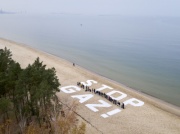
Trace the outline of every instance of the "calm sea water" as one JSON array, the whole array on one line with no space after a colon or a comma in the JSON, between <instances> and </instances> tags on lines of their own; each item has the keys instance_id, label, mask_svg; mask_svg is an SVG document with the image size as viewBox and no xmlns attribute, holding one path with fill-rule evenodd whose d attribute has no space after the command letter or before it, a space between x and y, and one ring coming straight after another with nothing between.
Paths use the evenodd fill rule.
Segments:
<instances>
[{"instance_id":1,"label":"calm sea water","mask_svg":"<svg viewBox=\"0 0 180 134\"><path fill-rule=\"evenodd\" d=\"M48 15L12 15L0 15L0 37L10 39L19 42L27 44L31 46L66 59L75 63L92 71L114 80L130 87L178 106L180 106L180 18L166 17L134 17L112 16L95 16L73 15L54 14Z\"/></svg>"}]
</instances>

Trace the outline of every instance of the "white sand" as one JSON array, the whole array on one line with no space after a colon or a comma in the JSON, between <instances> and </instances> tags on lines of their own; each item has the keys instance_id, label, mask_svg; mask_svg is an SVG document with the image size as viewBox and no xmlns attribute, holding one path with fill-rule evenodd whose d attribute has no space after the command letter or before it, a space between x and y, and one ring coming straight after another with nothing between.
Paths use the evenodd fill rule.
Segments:
<instances>
[{"instance_id":1,"label":"white sand","mask_svg":"<svg viewBox=\"0 0 180 134\"><path fill-rule=\"evenodd\" d=\"M127 94L127 97L119 101L123 102L131 98L136 98L146 103L141 107L136 107L129 105L126 106L126 109L122 110L121 112L106 118L101 117L101 115L119 107L111 103L104 98L94 94L93 98L90 99L82 104L78 102L79 104L77 113L80 115L79 119L84 121L87 125L87 134L96 134L100 133L109 134L117 134L121 133L126 134L137 133L147 133L172 134L180 134L180 108L173 106L162 101L149 96L138 92L133 90L113 81L98 75L89 71L78 66L73 67L71 63L63 59L29 47L28 46L3 39L0 39L0 49L3 49L5 46L12 51L13 59L21 64L21 67L25 68L28 64L33 62L38 57L50 68L55 66L59 80L61 84L61 87L66 86L73 85L75 86L78 81L95 80L99 83L95 84L94 83L91 87L96 89L100 87L104 84L109 86L116 90L120 91ZM71 95L76 95L91 94L90 92L86 92L82 90L71 94L67 94L63 92L57 93L59 99L65 103L73 101L78 101L78 98L72 98ZM94 104L99 103L98 100L103 100L107 102L112 105L110 108L98 108L99 110L98 112L94 112L84 105L89 104ZM110 92L107 90L102 90L105 92Z\"/></svg>"}]
</instances>

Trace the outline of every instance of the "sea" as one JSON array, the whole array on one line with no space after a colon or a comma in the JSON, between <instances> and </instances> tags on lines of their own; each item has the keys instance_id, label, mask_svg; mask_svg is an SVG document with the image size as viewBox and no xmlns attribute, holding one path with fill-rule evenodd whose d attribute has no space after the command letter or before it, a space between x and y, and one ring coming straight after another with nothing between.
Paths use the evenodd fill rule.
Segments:
<instances>
[{"instance_id":1,"label":"sea","mask_svg":"<svg viewBox=\"0 0 180 134\"><path fill-rule=\"evenodd\" d=\"M164 101L180 107L180 17L144 16L132 16L110 15L92 15L70 14L65 14L54 13L50 14L0 14L0 37L22 43L65 59L91 71L125 85L131 88L160 99Z\"/></svg>"}]
</instances>

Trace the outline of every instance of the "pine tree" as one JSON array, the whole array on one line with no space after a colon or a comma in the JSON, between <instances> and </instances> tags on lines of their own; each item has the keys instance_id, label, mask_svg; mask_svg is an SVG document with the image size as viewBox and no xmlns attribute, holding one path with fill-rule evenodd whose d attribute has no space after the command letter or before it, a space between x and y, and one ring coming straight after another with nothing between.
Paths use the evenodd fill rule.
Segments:
<instances>
[{"instance_id":1,"label":"pine tree","mask_svg":"<svg viewBox=\"0 0 180 134\"><path fill-rule=\"evenodd\" d=\"M0 113L1 117L3 117L4 122L7 120L5 119L9 119L8 112L10 108L11 102L9 99L3 97L1 98L0 99Z\"/></svg>"},{"instance_id":2,"label":"pine tree","mask_svg":"<svg viewBox=\"0 0 180 134\"><path fill-rule=\"evenodd\" d=\"M8 80L8 70L10 66L13 61L11 58L12 54L11 54L10 50L5 47L4 49L0 49L0 97L5 97L7 94L7 92L5 88L6 84Z\"/></svg>"},{"instance_id":3,"label":"pine tree","mask_svg":"<svg viewBox=\"0 0 180 134\"><path fill-rule=\"evenodd\" d=\"M60 84L56 75L55 68L47 69L45 64L44 66L42 61L41 63L38 57L33 64L28 66L27 68L23 70L18 81L17 80L16 91L18 96L16 97L18 102L21 103L22 103L22 110L26 112L26 114L32 116L36 116L40 126L41 126L42 123L41 122L49 119L47 113L49 105L53 105L51 104L51 100L57 91Z\"/></svg>"},{"instance_id":4,"label":"pine tree","mask_svg":"<svg viewBox=\"0 0 180 134\"><path fill-rule=\"evenodd\" d=\"M25 69L21 69L20 64L16 62L11 58L12 56L11 51L5 47L4 49L0 49L0 126L2 133L10 133L9 127L12 121L16 121L19 127L20 128L15 131L22 134L27 133L32 133L30 132L37 133L43 131L47 133L49 132L53 133L72 133L77 134L75 133L84 134L85 132L85 124L81 124L80 126L77 126L76 118L76 114L74 112L76 108L75 104L72 105L70 109L64 110L59 102L58 97L55 95L60 85L58 78L57 79L55 68L48 68L42 63L38 57L32 65L28 65ZM71 129L68 127L71 126Z\"/></svg>"}]
</instances>

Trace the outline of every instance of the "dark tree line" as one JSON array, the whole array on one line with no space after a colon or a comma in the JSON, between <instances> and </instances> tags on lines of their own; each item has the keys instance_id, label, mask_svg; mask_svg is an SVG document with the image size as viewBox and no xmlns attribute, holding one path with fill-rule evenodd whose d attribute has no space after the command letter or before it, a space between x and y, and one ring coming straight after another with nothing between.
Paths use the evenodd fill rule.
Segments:
<instances>
[{"instance_id":1,"label":"dark tree line","mask_svg":"<svg viewBox=\"0 0 180 134\"><path fill-rule=\"evenodd\" d=\"M24 69L21 68L20 64L16 62L12 59L12 55L10 50L6 48L0 50L0 129L2 133L10 133L10 127L14 127L19 126L13 133L32 133L32 131L35 133L40 133L35 131L32 127L32 123L35 123L39 128L46 127L48 133L54 133L52 123L52 119L55 112L57 115L57 119L62 110L62 106L59 102L57 97L55 93L60 90L58 88L60 85L58 78L57 79L55 68L48 68L37 58L33 64L29 65ZM81 126L80 127L84 126L84 124Z\"/></svg>"}]
</instances>

